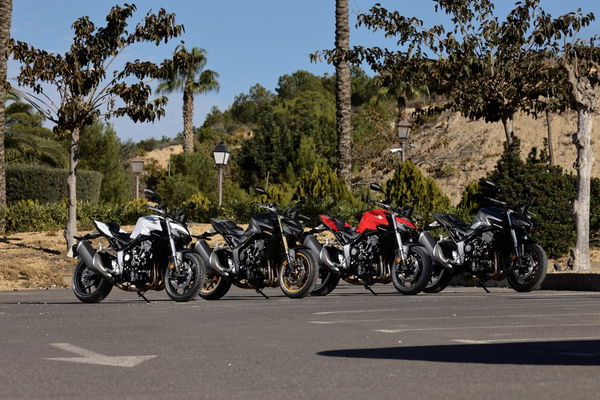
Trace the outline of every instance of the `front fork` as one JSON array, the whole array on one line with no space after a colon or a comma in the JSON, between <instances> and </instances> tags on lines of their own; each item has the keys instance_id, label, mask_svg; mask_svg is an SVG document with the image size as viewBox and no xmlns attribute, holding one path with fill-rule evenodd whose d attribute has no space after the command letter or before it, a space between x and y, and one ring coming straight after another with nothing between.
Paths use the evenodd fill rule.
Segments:
<instances>
[{"instance_id":1,"label":"front fork","mask_svg":"<svg viewBox=\"0 0 600 400\"><path fill-rule=\"evenodd\" d=\"M287 240L287 238L284 233L283 228L282 222L282 218L279 214L277 217L282 239L283 244L287 262L289 267L293 266L292 265L292 259L289 250L289 246Z\"/></svg>"},{"instance_id":2,"label":"front fork","mask_svg":"<svg viewBox=\"0 0 600 400\"><path fill-rule=\"evenodd\" d=\"M171 255L169 257L168 269L175 269L179 274L182 262L182 258L181 253L177 252L174 241L171 229L170 223L170 219L166 217L166 224L167 232L169 240L169 246L171 251Z\"/></svg>"},{"instance_id":3,"label":"front fork","mask_svg":"<svg viewBox=\"0 0 600 400\"><path fill-rule=\"evenodd\" d=\"M520 265L521 255L522 257L521 247L519 244L517 236L512 224L511 211L508 211L507 214L508 226L509 226L511 238L512 240L515 253L518 262Z\"/></svg>"},{"instance_id":4,"label":"front fork","mask_svg":"<svg viewBox=\"0 0 600 400\"><path fill-rule=\"evenodd\" d=\"M406 254L404 250L403 243L400 232L399 231L396 219L396 213L392 212L391 214L392 220L392 224L394 231L397 243L398 251L397 249L396 255L396 259L400 254L400 258L404 266L406 263Z\"/></svg>"}]
</instances>

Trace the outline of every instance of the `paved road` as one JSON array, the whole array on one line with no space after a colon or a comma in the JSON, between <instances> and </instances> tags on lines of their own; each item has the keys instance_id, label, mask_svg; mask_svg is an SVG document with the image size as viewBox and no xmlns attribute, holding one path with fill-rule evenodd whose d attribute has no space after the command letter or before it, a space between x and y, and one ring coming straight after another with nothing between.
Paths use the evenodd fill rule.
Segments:
<instances>
[{"instance_id":1,"label":"paved road","mask_svg":"<svg viewBox=\"0 0 600 400\"><path fill-rule=\"evenodd\" d=\"M257 399L330 399L597 399L600 391L600 292L538 292L523 294L495 287L490 295L473 288L449 289L440 294L401 297L390 287L375 288L381 295L373 296L361 288L345 286L324 298L286 299L276 288L265 292L272 296L268 301L249 291L235 289L221 301L207 302L199 299L183 305L169 301L164 293L149 294L153 304L144 304L133 294L114 290L101 305L79 304L69 290L18 292L0 292L0 399ZM143 358L121 358L125 356L148 356Z\"/></svg>"}]
</instances>

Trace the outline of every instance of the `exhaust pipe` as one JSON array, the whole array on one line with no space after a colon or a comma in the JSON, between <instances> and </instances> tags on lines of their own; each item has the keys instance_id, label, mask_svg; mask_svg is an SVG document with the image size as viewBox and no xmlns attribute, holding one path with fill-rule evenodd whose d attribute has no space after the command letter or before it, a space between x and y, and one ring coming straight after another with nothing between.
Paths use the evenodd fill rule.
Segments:
<instances>
[{"instance_id":1,"label":"exhaust pipe","mask_svg":"<svg viewBox=\"0 0 600 400\"><path fill-rule=\"evenodd\" d=\"M208 266L215 271L220 275L225 277L229 277L229 271L222 266L217 255L209 246L205 240L199 239L195 245L194 249Z\"/></svg>"},{"instance_id":2,"label":"exhaust pipe","mask_svg":"<svg viewBox=\"0 0 600 400\"><path fill-rule=\"evenodd\" d=\"M112 281L113 277L111 273L107 270L103 263L101 255L91 246L90 242L86 240L81 240L78 244L76 249L77 255L85 264L88 268L98 273L108 280Z\"/></svg>"},{"instance_id":3,"label":"exhaust pipe","mask_svg":"<svg viewBox=\"0 0 600 400\"><path fill-rule=\"evenodd\" d=\"M439 263L446 268L450 270L452 269L452 267L450 263L444 255L441 246L440 246L436 244L433 251L433 257L434 261Z\"/></svg>"},{"instance_id":4,"label":"exhaust pipe","mask_svg":"<svg viewBox=\"0 0 600 400\"><path fill-rule=\"evenodd\" d=\"M318 259L319 264L324 266L336 273L339 273L339 269L337 265L333 261L330 256L326 248L312 235L307 235L304 240L303 245L310 249L310 250Z\"/></svg>"},{"instance_id":5,"label":"exhaust pipe","mask_svg":"<svg viewBox=\"0 0 600 400\"><path fill-rule=\"evenodd\" d=\"M419 236L418 241L427 251L430 255L433 255L435 246L437 242L435 238L431 236L431 234L430 233L426 231L422 231Z\"/></svg>"}]
</instances>

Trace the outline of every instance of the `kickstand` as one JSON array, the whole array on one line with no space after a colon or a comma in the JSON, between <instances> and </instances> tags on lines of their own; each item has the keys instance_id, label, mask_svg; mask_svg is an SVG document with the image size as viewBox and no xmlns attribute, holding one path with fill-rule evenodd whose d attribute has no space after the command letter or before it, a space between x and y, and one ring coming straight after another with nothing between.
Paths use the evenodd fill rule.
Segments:
<instances>
[{"instance_id":1,"label":"kickstand","mask_svg":"<svg viewBox=\"0 0 600 400\"><path fill-rule=\"evenodd\" d=\"M484 282L480 282L479 285L481 287L488 293L490 293L490 292L487 288L483 283Z\"/></svg>"},{"instance_id":2,"label":"kickstand","mask_svg":"<svg viewBox=\"0 0 600 400\"><path fill-rule=\"evenodd\" d=\"M374 295L377 296L377 293L373 291L369 285L364 285L364 288L369 291Z\"/></svg>"},{"instance_id":3,"label":"kickstand","mask_svg":"<svg viewBox=\"0 0 600 400\"><path fill-rule=\"evenodd\" d=\"M261 294L264 298L269 299L269 297L268 296L264 294L262 290L257 288L256 291L257 293Z\"/></svg>"},{"instance_id":4,"label":"kickstand","mask_svg":"<svg viewBox=\"0 0 600 400\"><path fill-rule=\"evenodd\" d=\"M148 303L152 303L144 296L143 292L137 292L137 295L142 298Z\"/></svg>"}]
</instances>

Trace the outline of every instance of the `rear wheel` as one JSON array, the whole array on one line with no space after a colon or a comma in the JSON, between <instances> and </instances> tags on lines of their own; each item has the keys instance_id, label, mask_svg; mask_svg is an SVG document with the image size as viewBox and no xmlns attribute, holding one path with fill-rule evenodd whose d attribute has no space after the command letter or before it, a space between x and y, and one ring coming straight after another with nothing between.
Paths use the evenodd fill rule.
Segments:
<instances>
[{"instance_id":1,"label":"rear wheel","mask_svg":"<svg viewBox=\"0 0 600 400\"><path fill-rule=\"evenodd\" d=\"M392 280L394 285L398 292L404 295L413 295L422 291L427 285L430 279L432 271L432 264L431 259L426 250L420 246L412 246L406 255L406 262L394 263L392 270Z\"/></svg>"},{"instance_id":2,"label":"rear wheel","mask_svg":"<svg viewBox=\"0 0 600 400\"><path fill-rule=\"evenodd\" d=\"M445 268L438 264L433 265L433 271L430 279L428 283L423 292L428 293L436 293L440 292L446 288L449 284L452 279L452 274Z\"/></svg>"},{"instance_id":3,"label":"rear wheel","mask_svg":"<svg viewBox=\"0 0 600 400\"><path fill-rule=\"evenodd\" d=\"M223 297L229 290L232 284L231 279L220 275L216 272L212 270L207 271L207 276L204 283L200 289L198 295L202 298L206 300L217 300Z\"/></svg>"},{"instance_id":4,"label":"rear wheel","mask_svg":"<svg viewBox=\"0 0 600 400\"><path fill-rule=\"evenodd\" d=\"M96 272L88 268L83 261L79 261L75 268L72 280L72 288L75 295L79 300L85 303L98 303L108 296L113 286L113 284Z\"/></svg>"},{"instance_id":5,"label":"rear wheel","mask_svg":"<svg viewBox=\"0 0 600 400\"><path fill-rule=\"evenodd\" d=\"M547 257L543 248L536 243L528 243L524 245L524 251L519 263L513 263L507 273L507 281L510 287L519 292L527 292L539 288L546 275L547 269Z\"/></svg>"},{"instance_id":6,"label":"rear wheel","mask_svg":"<svg viewBox=\"0 0 600 400\"><path fill-rule=\"evenodd\" d=\"M179 302L185 302L190 300L198 291L204 281L206 272L206 268L204 263L199 255L191 252L185 252L182 257L182 263L179 269L175 268L167 268L165 274L165 288L168 295L172 300Z\"/></svg>"},{"instance_id":7,"label":"rear wheel","mask_svg":"<svg viewBox=\"0 0 600 400\"><path fill-rule=\"evenodd\" d=\"M336 287L340 280L340 276L334 272L324 267L320 269L316 284L310 294L313 296L324 296L332 292Z\"/></svg>"},{"instance_id":8,"label":"rear wheel","mask_svg":"<svg viewBox=\"0 0 600 400\"><path fill-rule=\"evenodd\" d=\"M307 296L313 288L316 282L319 266L314 256L311 252L303 250L297 250L290 266L286 261L282 264L279 270L279 281L280 287L284 294L291 298L301 298Z\"/></svg>"}]
</instances>

